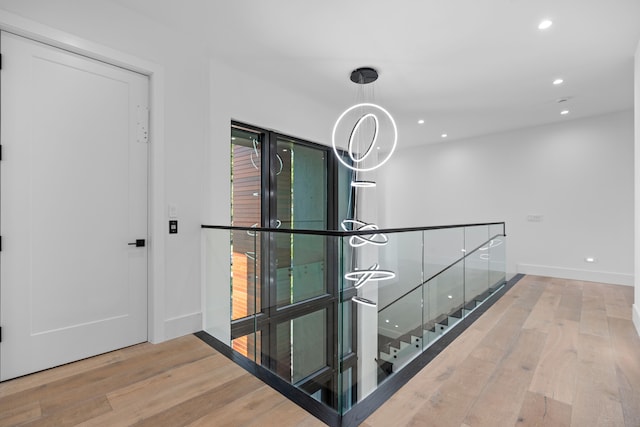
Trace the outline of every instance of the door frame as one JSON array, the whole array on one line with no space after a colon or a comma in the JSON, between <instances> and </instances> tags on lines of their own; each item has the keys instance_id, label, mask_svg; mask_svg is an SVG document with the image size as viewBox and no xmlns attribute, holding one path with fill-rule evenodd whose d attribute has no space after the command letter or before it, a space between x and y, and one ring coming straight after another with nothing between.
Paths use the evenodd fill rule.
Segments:
<instances>
[{"instance_id":1,"label":"door frame","mask_svg":"<svg viewBox=\"0 0 640 427\"><path fill-rule=\"evenodd\" d=\"M166 205L164 196L165 172L164 168L165 146L163 125L165 92L164 87L165 70L163 66L56 29L0 9L0 30L15 34L39 42L145 75L149 78L150 138L148 157L148 207L147 218L149 243L147 257L147 341L154 343L165 341L165 311L164 307L165 297L165 218L163 214Z\"/></svg>"}]
</instances>

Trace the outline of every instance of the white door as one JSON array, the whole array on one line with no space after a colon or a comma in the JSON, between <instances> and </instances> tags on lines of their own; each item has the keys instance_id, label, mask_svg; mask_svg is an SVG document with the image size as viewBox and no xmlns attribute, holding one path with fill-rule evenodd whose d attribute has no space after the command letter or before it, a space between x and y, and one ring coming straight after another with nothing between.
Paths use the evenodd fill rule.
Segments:
<instances>
[{"instance_id":1,"label":"white door","mask_svg":"<svg viewBox=\"0 0 640 427\"><path fill-rule=\"evenodd\" d=\"M2 329L0 348L0 379L4 380L138 343L147 340L147 247L130 245L138 239L147 239L147 161L148 77L5 32L1 34L2 69L0 73L0 133L3 154L0 164L0 231L2 247L0 254L0 325Z\"/></svg>"}]
</instances>

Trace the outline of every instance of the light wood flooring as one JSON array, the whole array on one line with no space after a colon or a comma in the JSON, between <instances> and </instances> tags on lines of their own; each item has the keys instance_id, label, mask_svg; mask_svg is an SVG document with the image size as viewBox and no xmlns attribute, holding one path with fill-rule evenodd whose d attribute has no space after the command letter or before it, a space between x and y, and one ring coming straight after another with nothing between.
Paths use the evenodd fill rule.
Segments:
<instances>
[{"instance_id":1,"label":"light wood flooring","mask_svg":"<svg viewBox=\"0 0 640 427\"><path fill-rule=\"evenodd\" d=\"M453 426L457 427L542 426L617 426L640 427L640 339L631 321L631 308L634 288L585 282L527 276L521 280L442 353L366 420L363 426Z\"/></svg>"},{"instance_id":2,"label":"light wood flooring","mask_svg":"<svg viewBox=\"0 0 640 427\"><path fill-rule=\"evenodd\" d=\"M364 422L362 426L446 426L465 427L488 426L617 426L640 427L640 340L630 320L633 289L629 287L528 276L518 283L453 343ZM0 384L0 426L63 426L80 425L103 426L319 426L323 424L193 336L188 336L157 345L142 344Z\"/></svg>"}]
</instances>

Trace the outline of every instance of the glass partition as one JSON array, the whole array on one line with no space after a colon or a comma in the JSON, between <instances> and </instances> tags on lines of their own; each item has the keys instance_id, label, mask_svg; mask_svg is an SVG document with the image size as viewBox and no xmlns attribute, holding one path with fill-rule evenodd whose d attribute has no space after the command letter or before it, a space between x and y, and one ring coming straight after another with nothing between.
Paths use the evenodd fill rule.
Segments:
<instances>
[{"instance_id":1,"label":"glass partition","mask_svg":"<svg viewBox=\"0 0 640 427\"><path fill-rule=\"evenodd\" d=\"M404 230L333 231L306 229L302 230L252 227L220 227L205 230L206 305L205 330L238 352L342 415L426 350L484 302L505 283L505 248L504 223L482 225Z\"/></svg>"},{"instance_id":2,"label":"glass partition","mask_svg":"<svg viewBox=\"0 0 640 427\"><path fill-rule=\"evenodd\" d=\"M506 282L506 239L504 235L504 225L489 225L490 230L489 234L492 239L488 245L485 257L488 259L489 277L489 283L494 287L498 286L498 284Z\"/></svg>"},{"instance_id":3,"label":"glass partition","mask_svg":"<svg viewBox=\"0 0 640 427\"><path fill-rule=\"evenodd\" d=\"M478 296L485 295L490 286L489 279L488 259L486 257L490 239L490 231L488 226L474 226L470 227L465 227L465 253L470 254L465 258L464 267L465 298L467 303L474 301Z\"/></svg>"},{"instance_id":4,"label":"glass partition","mask_svg":"<svg viewBox=\"0 0 640 427\"><path fill-rule=\"evenodd\" d=\"M261 159L262 145L262 138L260 134L246 129L231 128L231 224L235 226L256 228L261 226L262 163ZM260 241L256 239L256 230L241 230L239 231L230 231L231 259L232 278L231 283L232 294L231 303L232 320L241 319L256 313L256 307L260 307L261 281L260 276L261 248ZM234 348L246 355L241 349L241 345L234 344Z\"/></svg>"},{"instance_id":5,"label":"glass partition","mask_svg":"<svg viewBox=\"0 0 640 427\"><path fill-rule=\"evenodd\" d=\"M464 256L465 244L465 229L461 227L459 228L447 228L431 230L424 233L424 252L423 259L425 271L425 280L435 276L448 266L459 260Z\"/></svg>"}]
</instances>

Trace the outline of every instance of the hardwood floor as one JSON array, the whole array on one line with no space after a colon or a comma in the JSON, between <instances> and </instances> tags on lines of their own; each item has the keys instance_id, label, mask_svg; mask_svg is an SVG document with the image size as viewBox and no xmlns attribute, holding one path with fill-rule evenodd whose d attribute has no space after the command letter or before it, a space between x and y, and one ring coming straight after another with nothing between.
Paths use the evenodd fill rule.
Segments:
<instances>
[{"instance_id":1,"label":"hardwood floor","mask_svg":"<svg viewBox=\"0 0 640 427\"><path fill-rule=\"evenodd\" d=\"M519 282L452 344L365 421L364 427L387 426L453 426L458 427L495 426L640 426L640 339L631 321L633 288L629 287L531 276L527 276Z\"/></svg>"},{"instance_id":2,"label":"hardwood floor","mask_svg":"<svg viewBox=\"0 0 640 427\"><path fill-rule=\"evenodd\" d=\"M364 422L362 426L446 426L465 427L488 426L640 426L640 340L631 322L632 287L526 276L453 343ZM157 345L142 344L0 384L0 426L69 426L76 425L99 426L319 426L323 424L193 336L188 336Z\"/></svg>"},{"instance_id":3,"label":"hardwood floor","mask_svg":"<svg viewBox=\"0 0 640 427\"><path fill-rule=\"evenodd\" d=\"M267 425L290 426L322 426L322 423L194 336L190 335L157 345L146 343L6 382L0 384L0 426L151 426L263 426Z\"/></svg>"}]
</instances>

